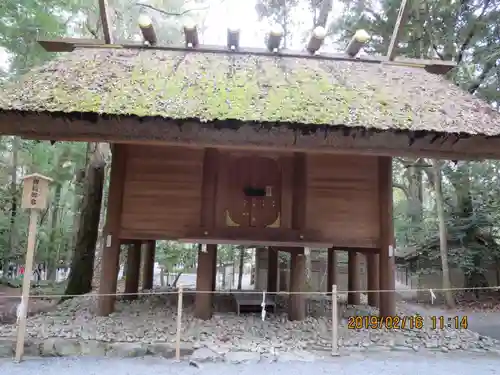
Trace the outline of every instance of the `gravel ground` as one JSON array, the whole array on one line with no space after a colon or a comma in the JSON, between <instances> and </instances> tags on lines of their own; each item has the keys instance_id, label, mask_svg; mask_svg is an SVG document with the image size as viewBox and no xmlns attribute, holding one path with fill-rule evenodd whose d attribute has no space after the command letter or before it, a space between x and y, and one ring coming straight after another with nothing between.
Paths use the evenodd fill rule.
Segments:
<instances>
[{"instance_id":1,"label":"gravel ground","mask_svg":"<svg viewBox=\"0 0 500 375\"><path fill-rule=\"evenodd\" d=\"M237 373L241 375L252 375L256 373L265 373L271 375L302 375L306 373L323 374L332 374L395 375L418 375L422 374L443 375L469 375L473 373L480 375L494 374L498 373L498 359L480 355L473 356L437 355L430 355L425 358L404 354L395 356L363 356L359 358L351 357L342 357L327 361L305 362L293 362L261 363L241 365L233 365L220 363L202 365L199 369L183 363L176 363L166 360L151 358L117 359L70 358L36 359L28 360L18 364L6 360L0 361L0 373L11 375L69 375L142 375L146 374L165 375L233 375Z\"/></svg>"}]
</instances>

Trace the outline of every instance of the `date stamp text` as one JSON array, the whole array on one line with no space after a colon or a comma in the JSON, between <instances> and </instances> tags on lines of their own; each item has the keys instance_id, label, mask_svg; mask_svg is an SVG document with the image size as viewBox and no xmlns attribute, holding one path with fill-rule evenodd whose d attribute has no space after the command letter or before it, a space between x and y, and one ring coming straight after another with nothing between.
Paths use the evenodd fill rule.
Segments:
<instances>
[{"instance_id":1,"label":"date stamp text","mask_svg":"<svg viewBox=\"0 0 500 375\"><path fill-rule=\"evenodd\" d=\"M394 315L396 316L382 317L382 318L375 316L352 316L348 318L347 327L349 329L386 329L390 330L395 329L423 329L425 327L435 330L444 329L455 329L459 330L468 328L468 320L467 316L429 316L427 319L420 315Z\"/></svg>"}]
</instances>

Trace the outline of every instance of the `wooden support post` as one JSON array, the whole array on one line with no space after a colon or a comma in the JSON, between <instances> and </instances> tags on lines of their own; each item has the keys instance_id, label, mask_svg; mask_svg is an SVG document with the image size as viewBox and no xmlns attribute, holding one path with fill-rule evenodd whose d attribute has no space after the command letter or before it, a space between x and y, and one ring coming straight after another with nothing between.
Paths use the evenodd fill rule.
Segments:
<instances>
[{"instance_id":1,"label":"wooden support post","mask_svg":"<svg viewBox=\"0 0 500 375\"><path fill-rule=\"evenodd\" d=\"M29 298L32 270L33 261L35 250L36 235L39 212L37 209L32 209L30 213L28 236L27 250L25 264L25 269L23 277L22 292L22 296L19 309L18 316L17 338L15 358L17 362L21 361L24 351L24 346L26 326L27 315L29 308Z\"/></svg>"},{"instance_id":2,"label":"wooden support post","mask_svg":"<svg viewBox=\"0 0 500 375\"><path fill-rule=\"evenodd\" d=\"M153 288L154 274L155 253L156 243L153 239L145 242L143 249L142 260L143 265L142 280L142 289L149 290Z\"/></svg>"},{"instance_id":3,"label":"wooden support post","mask_svg":"<svg viewBox=\"0 0 500 375\"><path fill-rule=\"evenodd\" d=\"M268 247L268 266L267 283L267 287L266 289L268 293L276 293L278 290L277 286L278 278L278 249L272 247Z\"/></svg>"},{"instance_id":4,"label":"wooden support post","mask_svg":"<svg viewBox=\"0 0 500 375\"><path fill-rule=\"evenodd\" d=\"M213 289L213 274L215 271L213 258L216 257L217 251L217 245L213 244L201 245L200 243L198 253L198 262L197 273L196 290L201 293L196 293L195 302L195 310L194 314L197 318L205 320L210 319L212 315ZM206 251L201 250L203 246L206 246Z\"/></svg>"},{"instance_id":5,"label":"wooden support post","mask_svg":"<svg viewBox=\"0 0 500 375\"><path fill-rule=\"evenodd\" d=\"M347 303L351 305L361 305L361 295L358 291L360 290L360 274L359 257L359 253L354 251L349 251L348 254L348 299Z\"/></svg>"},{"instance_id":6,"label":"wooden support post","mask_svg":"<svg viewBox=\"0 0 500 375\"><path fill-rule=\"evenodd\" d=\"M332 291L332 287L333 285L337 285L337 261L336 250L332 248L330 248L326 251L328 251L327 260L327 291L329 295Z\"/></svg>"},{"instance_id":7,"label":"wooden support post","mask_svg":"<svg viewBox=\"0 0 500 375\"><path fill-rule=\"evenodd\" d=\"M177 319L176 340L176 345L175 356L177 361L180 361L180 349L181 343L182 323L183 301L183 288L182 284L180 284L178 290L178 294Z\"/></svg>"},{"instance_id":8,"label":"wooden support post","mask_svg":"<svg viewBox=\"0 0 500 375\"><path fill-rule=\"evenodd\" d=\"M105 245L103 251L101 262L100 282L99 287L98 315L103 316L108 315L114 311L114 304L116 297L117 280L119 269L120 242L119 235L122 208L123 192L126 164L126 145L122 144L114 144L112 150L112 160L106 217L105 236Z\"/></svg>"},{"instance_id":9,"label":"wooden support post","mask_svg":"<svg viewBox=\"0 0 500 375\"><path fill-rule=\"evenodd\" d=\"M125 300L132 300L136 299L138 295L139 281L140 265L141 243L140 241L134 241L132 244L128 245L127 255L127 259L125 277Z\"/></svg>"},{"instance_id":10,"label":"wooden support post","mask_svg":"<svg viewBox=\"0 0 500 375\"><path fill-rule=\"evenodd\" d=\"M300 250L296 249L291 252L290 286L290 293L303 293L306 279L305 268L305 259L304 250L302 247ZM289 309L288 316L290 320L304 320L306 316L305 295L303 294L290 294L289 303Z\"/></svg>"},{"instance_id":11,"label":"wooden support post","mask_svg":"<svg viewBox=\"0 0 500 375\"><path fill-rule=\"evenodd\" d=\"M377 253L370 253L366 255L367 261L367 289L373 292L368 292L368 305L374 307L379 307L379 292L375 292L380 289L379 286L379 257Z\"/></svg>"},{"instance_id":12,"label":"wooden support post","mask_svg":"<svg viewBox=\"0 0 500 375\"><path fill-rule=\"evenodd\" d=\"M29 298L32 274L33 274L33 260L35 253L37 230L37 226L40 210L46 209L47 203L47 198L49 191L49 183L53 180L45 176L36 173L23 177L23 187L21 205L22 209L29 209L30 211L27 247L22 287L22 295L20 303L17 308L17 337L15 357L16 361L20 362L24 353L24 347L27 315L29 310Z\"/></svg>"},{"instance_id":13,"label":"wooden support post","mask_svg":"<svg viewBox=\"0 0 500 375\"><path fill-rule=\"evenodd\" d=\"M219 153L217 149L211 148L206 148L204 153L202 179L201 202L201 209L200 226L209 231L214 228L215 224L214 218L216 217L216 208L217 180L218 176L217 173L219 166ZM217 285L217 262L216 249L215 251L215 255L212 259L212 265L213 271L211 274L211 290L215 292Z\"/></svg>"},{"instance_id":14,"label":"wooden support post","mask_svg":"<svg viewBox=\"0 0 500 375\"><path fill-rule=\"evenodd\" d=\"M328 288L333 292L331 293L332 299L332 356L339 356L338 349L338 312L337 288L337 285L333 285Z\"/></svg>"},{"instance_id":15,"label":"wooden support post","mask_svg":"<svg viewBox=\"0 0 500 375\"><path fill-rule=\"evenodd\" d=\"M379 185L379 197L380 243L379 266L380 288L384 292L380 292L379 300L380 302L380 316L383 317L395 316L395 305L394 290L395 288L393 258L394 235L393 228L393 211L392 178L392 157L381 157L379 159L378 173Z\"/></svg>"}]
</instances>

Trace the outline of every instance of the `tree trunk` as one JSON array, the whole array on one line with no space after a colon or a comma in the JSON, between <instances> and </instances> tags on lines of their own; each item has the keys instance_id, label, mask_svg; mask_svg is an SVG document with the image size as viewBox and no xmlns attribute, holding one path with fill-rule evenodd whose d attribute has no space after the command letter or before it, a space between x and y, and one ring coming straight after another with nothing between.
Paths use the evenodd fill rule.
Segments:
<instances>
[{"instance_id":1,"label":"tree trunk","mask_svg":"<svg viewBox=\"0 0 500 375\"><path fill-rule=\"evenodd\" d=\"M448 248L447 244L448 240L447 236L447 232L444 214L444 209L442 187L441 163L435 159L433 162L433 168L435 180L436 207L439 225L440 249L442 268L442 285L445 295L446 305L450 308L455 308L455 302L451 289L451 285L448 261Z\"/></svg>"},{"instance_id":2,"label":"tree trunk","mask_svg":"<svg viewBox=\"0 0 500 375\"><path fill-rule=\"evenodd\" d=\"M246 250L244 246L243 245L240 249L239 260L239 265L238 282L237 289L240 290L242 289L242 281L244 265L245 256Z\"/></svg>"},{"instance_id":3,"label":"tree trunk","mask_svg":"<svg viewBox=\"0 0 500 375\"><path fill-rule=\"evenodd\" d=\"M160 287L162 287L162 289L165 285L165 277L164 268L165 267L161 266L160 271Z\"/></svg>"},{"instance_id":4,"label":"tree trunk","mask_svg":"<svg viewBox=\"0 0 500 375\"><path fill-rule=\"evenodd\" d=\"M314 17L313 21L314 27L321 26L325 28L326 28L327 20L328 20L328 16L332 8L333 3L332 0L323 0L319 3L320 5L318 14L314 8Z\"/></svg>"},{"instance_id":5,"label":"tree trunk","mask_svg":"<svg viewBox=\"0 0 500 375\"><path fill-rule=\"evenodd\" d=\"M222 263L222 289L224 290L226 287L226 268L227 270L226 264Z\"/></svg>"},{"instance_id":6,"label":"tree trunk","mask_svg":"<svg viewBox=\"0 0 500 375\"><path fill-rule=\"evenodd\" d=\"M183 273L183 271L179 271L181 272L178 272L175 278L172 283L171 287L175 288L177 285L178 281Z\"/></svg>"},{"instance_id":7,"label":"tree trunk","mask_svg":"<svg viewBox=\"0 0 500 375\"><path fill-rule=\"evenodd\" d=\"M8 240L8 247L5 253L3 262L4 278L9 273L7 272L10 261L16 256L17 244L17 231L16 224L18 205L17 189L18 185L17 173L18 167L18 156L20 145L20 139L15 136L12 139L12 156L10 172L10 211L10 220Z\"/></svg>"},{"instance_id":8,"label":"tree trunk","mask_svg":"<svg viewBox=\"0 0 500 375\"><path fill-rule=\"evenodd\" d=\"M94 143L89 146L91 151L88 163L84 198L82 204L76 243L65 295L78 295L87 293L91 291L92 287L93 270L96 244L98 237L98 231L102 200L104 181L104 175L105 163L98 145Z\"/></svg>"},{"instance_id":9,"label":"tree trunk","mask_svg":"<svg viewBox=\"0 0 500 375\"><path fill-rule=\"evenodd\" d=\"M47 257L47 279L49 280L56 281L57 267L59 263L59 244L55 245L56 240L56 236L59 212L61 195L62 185L57 181L54 194L54 201L52 205L51 226L51 230L49 238L49 243L48 245L49 253Z\"/></svg>"},{"instance_id":10,"label":"tree trunk","mask_svg":"<svg viewBox=\"0 0 500 375\"><path fill-rule=\"evenodd\" d=\"M74 250L77 238L77 229L79 226L80 215L77 215L77 213L83 205L84 188L85 174L85 166L80 166L82 167L78 169L75 180L75 188L73 205L72 212L74 213L72 227L73 235L69 236L67 256L66 261L66 265L70 265L74 254ZM88 160L89 148L87 147L87 158Z\"/></svg>"},{"instance_id":11,"label":"tree trunk","mask_svg":"<svg viewBox=\"0 0 500 375\"><path fill-rule=\"evenodd\" d=\"M471 187L470 166L468 162L460 160L457 164L456 171L452 171L449 167L448 177L455 190L456 196L456 206L455 213L456 217L460 219L459 225L465 226L464 233L465 235L462 240L464 248L471 251L472 265L464 269L465 277L465 288L479 288L488 286L488 282L481 266L484 254L480 251L473 250L478 244L476 236L479 230L478 226L474 218L474 208L472 200ZM475 294L478 299L481 290L480 289L475 289Z\"/></svg>"}]
</instances>

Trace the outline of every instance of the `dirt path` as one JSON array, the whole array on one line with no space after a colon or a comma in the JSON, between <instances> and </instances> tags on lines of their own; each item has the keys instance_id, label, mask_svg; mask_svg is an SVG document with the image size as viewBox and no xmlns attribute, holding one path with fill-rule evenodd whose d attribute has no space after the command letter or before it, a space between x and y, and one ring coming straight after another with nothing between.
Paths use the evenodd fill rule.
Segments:
<instances>
[{"instance_id":1,"label":"dirt path","mask_svg":"<svg viewBox=\"0 0 500 375\"><path fill-rule=\"evenodd\" d=\"M21 288L12 288L4 285L0 285L0 324L8 324L16 321L17 313L17 307L20 301L21 292ZM55 302L39 299L30 299L28 314L32 315L42 311L46 311L52 308Z\"/></svg>"}]
</instances>

